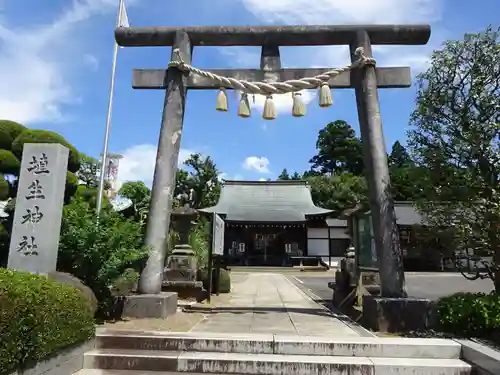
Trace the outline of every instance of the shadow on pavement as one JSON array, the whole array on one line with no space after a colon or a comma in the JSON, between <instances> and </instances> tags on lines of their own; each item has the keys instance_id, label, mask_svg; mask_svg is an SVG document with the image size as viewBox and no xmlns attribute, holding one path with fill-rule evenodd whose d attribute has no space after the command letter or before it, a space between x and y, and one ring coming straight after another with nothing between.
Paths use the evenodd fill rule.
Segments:
<instances>
[{"instance_id":1,"label":"shadow on pavement","mask_svg":"<svg viewBox=\"0 0 500 375\"><path fill-rule=\"evenodd\" d=\"M257 314L280 313L290 313L305 314L329 317L336 317L335 313L326 310L322 308L294 308L272 307L203 307L191 306L184 309L185 312L203 312L209 314L216 314L220 313L229 314L246 314L250 313Z\"/></svg>"}]
</instances>

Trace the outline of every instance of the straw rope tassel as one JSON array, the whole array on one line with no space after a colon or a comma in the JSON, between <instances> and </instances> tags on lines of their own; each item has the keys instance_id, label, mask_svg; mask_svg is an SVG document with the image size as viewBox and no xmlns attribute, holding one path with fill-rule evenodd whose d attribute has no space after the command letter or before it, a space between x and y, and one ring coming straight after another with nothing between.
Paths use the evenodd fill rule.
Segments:
<instances>
[{"instance_id":1,"label":"straw rope tassel","mask_svg":"<svg viewBox=\"0 0 500 375\"><path fill-rule=\"evenodd\" d=\"M238 109L238 116L243 118L247 118L251 116L251 111L250 104L248 98L248 94L246 93L242 93L239 104Z\"/></svg>"},{"instance_id":2,"label":"straw rope tassel","mask_svg":"<svg viewBox=\"0 0 500 375\"><path fill-rule=\"evenodd\" d=\"M220 88L219 92L216 99L216 110L219 111L227 112L228 110L228 101L226 93L224 88Z\"/></svg>"},{"instance_id":3,"label":"straw rope tassel","mask_svg":"<svg viewBox=\"0 0 500 375\"><path fill-rule=\"evenodd\" d=\"M319 100L319 106L323 108L326 107L332 106L333 102L332 96L331 95L331 91L328 82L323 82L320 87Z\"/></svg>"},{"instance_id":4,"label":"straw rope tassel","mask_svg":"<svg viewBox=\"0 0 500 375\"><path fill-rule=\"evenodd\" d=\"M302 96L300 92L297 92L291 95L293 95L293 100L292 115L295 117L301 117L305 115L306 114L306 110L305 105L302 99Z\"/></svg>"},{"instance_id":5,"label":"straw rope tassel","mask_svg":"<svg viewBox=\"0 0 500 375\"><path fill-rule=\"evenodd\" d=\"M272 120L276 118L276 108L273 99L272 95L268 95L266 98L264 106L263 115L263 119L268 120Z\"/></svg>"}]
</instances>

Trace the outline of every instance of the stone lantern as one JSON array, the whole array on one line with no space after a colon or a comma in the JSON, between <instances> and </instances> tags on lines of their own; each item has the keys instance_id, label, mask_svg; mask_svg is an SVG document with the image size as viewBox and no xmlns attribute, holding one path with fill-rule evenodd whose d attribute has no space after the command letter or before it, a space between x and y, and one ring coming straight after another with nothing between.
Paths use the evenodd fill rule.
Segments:
<instances>
[{"instance_id":1,"label":"stone lantern","mask_svg":"<svg viewBox=\"0 0 500 375\"><path fill-rule=\"evenodd\" d=\"M173 226L179 235L179 243L175 246L167 260L163 279L162 290L177 292L180 297L197 297L202 289L202 282L197 280L197 274L198 268L197 259L193 250L189 244L189 233L194 223L193 222L198 216L198 212L186 203L184 205L175 209L171 214ZM182 200L187 201L187 195L184 195Z\"/></svg>"}]
</instances>

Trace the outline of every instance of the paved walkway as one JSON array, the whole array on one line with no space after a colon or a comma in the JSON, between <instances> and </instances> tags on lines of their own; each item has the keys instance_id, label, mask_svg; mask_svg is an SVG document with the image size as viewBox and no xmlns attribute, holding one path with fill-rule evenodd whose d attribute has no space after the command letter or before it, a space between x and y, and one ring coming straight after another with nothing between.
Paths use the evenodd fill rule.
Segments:
<instances>
[{"instance_id":1,"label":"paved walkway","mask_svg":"<svg viewBox=\"0 0 500 375\"><path fill-rule=\"evenodd\" d=\"M231 297L228 304L215 307L207 318L195 326L191 331L196 332L251 333L266 333L290 335L328 336L358 336L360 335L344 323L334 314L324 309L312 300L283 275L270 273L233 273Z\"/></svg>"}]
</instances>

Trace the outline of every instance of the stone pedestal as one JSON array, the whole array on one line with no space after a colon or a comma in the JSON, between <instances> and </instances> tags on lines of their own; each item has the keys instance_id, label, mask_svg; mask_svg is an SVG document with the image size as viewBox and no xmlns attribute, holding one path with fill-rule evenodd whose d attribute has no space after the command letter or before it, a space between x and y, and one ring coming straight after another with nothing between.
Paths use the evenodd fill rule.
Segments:
<instances>
[{"instance_id":1,"label":"stone pedestal","mask_svg":"<svg viewBox=\"0 0 500 375\"><path fill-rule=\"evenodd\" d=\"M153 294L131 295L126 297L124 303L122 317L127 318L156 318L163 319L176 313L177 309L177 293L169 292L163 292L159 294Z\"/></svg>"},{"instance_id":2,"label":"stone pedestal","mask_svg":"<svg viewBox=\"0 0 500 375\"><path fill-rule=\"evenodd\" d=\"M189 243L189 233L192 226L192 221L198 216L197 211L186 205L175 210L172 214L174 225L179 234L179 240L180 244L176 245L168 259L163 275L162 290L177 293L180 298L194 298L198 300L202 299L203 289L202 281L197 281L198 266L196 256Z\"/></svg>"},{"instance_id":3,"label":"stone pedestal","mask_svg":"<svg viewBox=\"0 0 500 375\"><path fill-rule=\"evenodd\" d=\"M180 298L186 298L184 299L194 298L197 300L203 299L203 285L202 281L197 281L197 261L194 253L188 245L180 245L175 247L171 255L168 259L164 274L162 285L162 290L177 293Z\"/></svg>"},{"instance_id":4,"label":"stone pedestal","mask_svg":"<svg viewBox=\"0 0 500 375\"><path fill-rule=\"evenodd\" d=\"M415 330L426 330L434 327L435 309L435 304L430 299L408 298L388 298L372 296L363 296L363 310L362 325L366 328L375 331L394 333Z\"/></svg>"}]
</instances>

